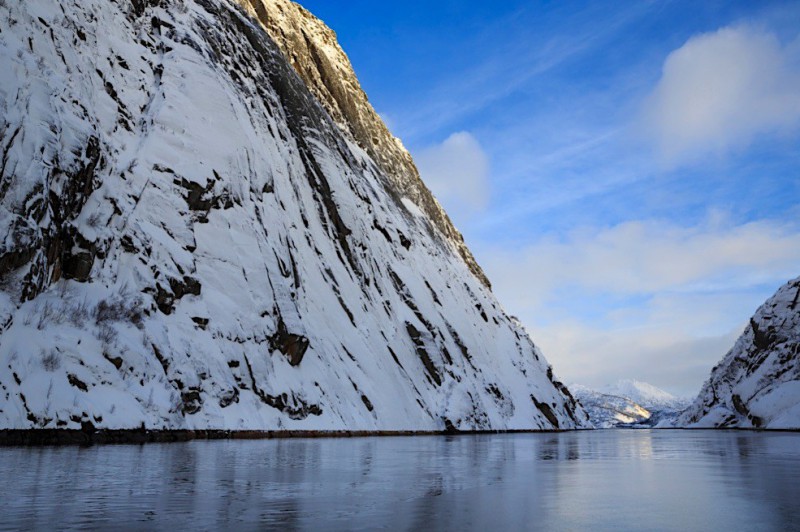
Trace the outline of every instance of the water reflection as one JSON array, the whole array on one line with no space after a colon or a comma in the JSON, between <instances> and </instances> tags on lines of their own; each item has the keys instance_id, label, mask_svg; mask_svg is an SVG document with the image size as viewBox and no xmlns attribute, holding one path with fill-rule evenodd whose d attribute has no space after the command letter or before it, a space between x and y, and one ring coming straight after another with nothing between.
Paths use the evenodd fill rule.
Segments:
<instances>
[{"instance_id":1,"label":"water reflection","mask_svg":"<svg viewBox=\"0 0 800 532\"><path fill-rule=\"evenodd\" d=\"M781 434L760 443L751 437L736 437L731 447L731 454L737 458L729 457L729 462L738 469L738 476L742 482L734 483L726 479L726 488L730 495L749 500L767 499L771 502L772 510L776 515L775 523L792 523L794 529L800 528L800 523L796 520L798 516L798 502L800 478L795 464L798 458L797 439L793 434Z\"/></svg>"},{"instance_id":2,"label":"water reflection","mask_svg":"<svg viewBox=\"0 0 800 532\"><path fill-rule=\"evenodd\" d=\"M540 530L583 529L601 530L788 529L800 527L800 434L618 430L559 434L354 439L197 442L183 444L78 448L0 449L0 525L2 529L62 527L201 528L359 529Z\"/></svg>"}]
</instances>

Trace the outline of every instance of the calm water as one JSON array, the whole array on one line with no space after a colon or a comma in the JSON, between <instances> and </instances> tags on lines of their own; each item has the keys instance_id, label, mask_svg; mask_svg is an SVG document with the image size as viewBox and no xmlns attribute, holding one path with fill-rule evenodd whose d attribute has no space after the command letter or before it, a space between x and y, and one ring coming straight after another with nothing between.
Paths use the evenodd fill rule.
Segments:
<instances>
[{"instance_id":1,"label":"calm water","mask_svg":"<svg viewBox=\"0 0 800 532\"><path fill-rule=\"evenodd\" d=\"M99 446L88 448L0 448L0 529L61 527L135 529L309 529L591 530L800 530L800 433L761 433L611 430L562 434L208 442L138 446Z\"/></svg>"}]
</instances>

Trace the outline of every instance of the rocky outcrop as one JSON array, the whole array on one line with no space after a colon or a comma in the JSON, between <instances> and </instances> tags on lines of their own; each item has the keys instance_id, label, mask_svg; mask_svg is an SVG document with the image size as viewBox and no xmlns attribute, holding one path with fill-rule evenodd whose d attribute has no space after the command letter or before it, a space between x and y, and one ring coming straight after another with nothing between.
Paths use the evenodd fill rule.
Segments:
<instances>
[{"instance_id":1,"label":"rocky outcrop","mask_svg":"<svg viewBox=\"0 0 800 532\"><path fill-rule=\"evenodd\" d=\"M343 55L326 67L341 51L328 30L292 3L262 4L268 14L283 5L285 18L253 18L234 0L140 0L132 2L27 0L0 3L0 231L0 429L128 430L399 431L566 429L585 425L586 416L558 380L521 326L505 314L424 186L402 148L375 119ZM318 64L319 84L299 65ZM335 88L337 82L351 91L353 104ZM273 40L264 25L287 38ZM294 46L302 34L310 45Z\"/></svg>"},{"instance_id":2,"label":"rocky outcrop","mask_svg":"<svg viewBox=\"0 0 800 532\"><path fill-rule=\"evenodd\" d=\"M800 428L800 278L796 278L782 287L756 311L744 332L723 359L712 371L709 379L690 408L680 416L675 424L679 426L698 427L796 429Z\"/></svg>"}]
</instances>

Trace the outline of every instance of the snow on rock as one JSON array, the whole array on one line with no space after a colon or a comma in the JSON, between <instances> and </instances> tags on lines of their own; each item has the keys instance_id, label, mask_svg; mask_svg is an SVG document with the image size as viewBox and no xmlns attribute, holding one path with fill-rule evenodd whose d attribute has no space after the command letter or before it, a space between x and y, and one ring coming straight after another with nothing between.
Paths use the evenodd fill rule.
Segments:
<instances>
[{"instance_id":1,"label":"snow on rock","mask_svg":"<svg viewBox=\"0 0 800 532\"><path fill-rule=\"evenodd\" d=\"M489 281L465 244L462 236L454 226L442 207L423 182L411 156L400 141L390 133L384 122L373 108L357 80L350 61L339 45L334 32L300 5L289 0L236 0L265 28L311 91L323 105L337 124L357 142L377 164L392 182L391 190L407 197L425 213L439 234L454 246L473 274L489 287Z\"/></svg>"},{"instance_id":2,"label":"snow on rock","mask_svg":"<svg viewBox=\"0 0 800 532\"><path fill-rule=\"evenodd\" d=\"M269 12L288 8L284 18L252 17L232 0L62 0L0 1L0 276L0 428L114 428L312 430L563 429L586 425L586 417L521 327L504 313L451 225L413 171L413 162L387 132L370 145L351 113L371 110L331 32L291 3L276 1L257 4ZM325 64L332 53L340 63L318 86L300 77L291 65ZM359 98L339 114L320 92L323 84L334 95L343 85ZM306 47L288 47L298 29L317 28ZM281 49L263 25L288 36ZM407 161L405 170L386 171L395 156ZM411 214L401 198L409 198L423 215ZM362 123L386 129L367 116ZM382 151L392 141L398 149Z\"/></svg>"},{"instance_id":3,"label":"snow on rock","mask_svg":"<svg viewBox=\"0 0 800 532\"><path fill-rule=\"evenodd\" d=\"M646 382L634 380L620 380L616 384L604 387L600 392L578 384L568 386L588 414L594 426L598 428L609 428L622 425L639 426L650 426L674 417L689 405L689 401L675 396Z\"/></svg>"},{"instance_id":4,"label":"snow on rock","mask_svg":"<svg viewBox=\"0 0 800 532\"><path fill-rule=\"evenodd\" d=\"M796 278L782 287L756 311L744 332L723 359L712 371L710 377L693 403L673 424L688 427L729 427L783 429L800 429L800 278Z\"/></svg>"},{"instance_id":5,"label":"snow on rock","mask_svg":"<svg viewBox=\"0 0 800 532\"><path fill-rule=\"evenodd\" d=\"M647 409L652 411L666 409L679 410L685 408L689 405L690 400L678 397L651 384L633 379L624 379L604 389L605 393L622 396L642 405Z\"/></svg>"},{"instance_id":6,"label":"snow on rock","mask_svg":"<svg viewBox=\"0 0 800 532\"><path fill-rule=\"evenodd\" d=\"M611 428L621 425L646 422L651 416L651 412L640 404L626 397L610 393L600 392L578 384L569 385L569 388L587 413L592 424L596 428Z\"/></svg>"}]
</instances>

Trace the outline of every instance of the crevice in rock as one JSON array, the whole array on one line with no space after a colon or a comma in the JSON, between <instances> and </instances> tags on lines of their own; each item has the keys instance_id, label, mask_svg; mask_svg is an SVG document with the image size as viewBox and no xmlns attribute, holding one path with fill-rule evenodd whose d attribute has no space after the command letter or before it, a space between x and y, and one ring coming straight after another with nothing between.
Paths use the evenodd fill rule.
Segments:
<instances>
[{"instance_id":1,"label":"crevice in rock","mask_svg":"<svg viewBox=\"0 0 800 532\"><path fill-rule=\"evenodd\" d=\"M245 362L251 380L252 390L263 403L284 413L292 419L299 420L305 419L310 415L321 416L323 412L321 408L315 404L310 404L299 398L293 392L291 397L285 393L275 396L264 393L258 386L255 379L249 359L245 356Z\"/></svg>"},{"instance_id":2,"label":"crevice in rock","mask_svg":"<svg viewBox=\"0 0 800 532\"><path fill-rule=\"evenodd\" d=\"M282 317L279 314L277 330L274 335L269 338L270 351L279 351L287 357L291 366L299 366L310 344L309 340L304 336L287 332L287 327Z\"/></svg>"},{"instance_id":3,"label":"crevice in rock","mask_svg":"<svg viewBox=\"0 0 800 532\"><path fill-rule=\"evenodd\" d=\"M554 413L551 407L547 403L539 402L533 394L531 394L530 397L536 407L547 419L555 429L559 429L560 427L558 419Z\"/></svg>"},{"instance_id":4,"label":"crevice in rock","mask_svg":"<svg viewBox=\"0 0 800 532\"><path fill-rule=\"evenodd\" d=\"M408 334L415 346L416 352L422 362L428 376L437 386L442 386L442 377L439 371L431 359L426 349L425 343L420 332L416 328L413 324L406 322L405 325Z\"/></svg>"}]
</instances>

